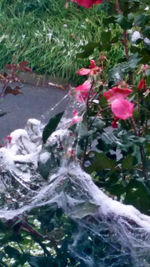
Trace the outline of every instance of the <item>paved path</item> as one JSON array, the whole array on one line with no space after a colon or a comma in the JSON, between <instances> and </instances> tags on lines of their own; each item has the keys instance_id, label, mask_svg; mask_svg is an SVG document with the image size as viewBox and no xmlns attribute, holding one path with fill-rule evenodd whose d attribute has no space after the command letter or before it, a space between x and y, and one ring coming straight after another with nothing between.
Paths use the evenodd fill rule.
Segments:
<instances>
[{"instance_id":1,"label":"paved path","mask_svg":"<svg viewBox=\"0 0 150 267\"><path fill-rule=\"evenodd\" d=\"M16 96L12 95L7 95L4 100L0 105L0 109L1 108L8 113L4 116L0 118L0 144L2 139L8 135L12 131L19 128L24 128L26 122L28 118L32 118L41 119L41 115L46 113L48 111L67 94L67 90L62 90L58 88L54 87L36 87L31 85L25 84L24 84L21 90L23 93ZM51 115L55 114L61 111L65 108L66 102L67 101L63 101L54 111Z\"/></svg>"}]
</instances>

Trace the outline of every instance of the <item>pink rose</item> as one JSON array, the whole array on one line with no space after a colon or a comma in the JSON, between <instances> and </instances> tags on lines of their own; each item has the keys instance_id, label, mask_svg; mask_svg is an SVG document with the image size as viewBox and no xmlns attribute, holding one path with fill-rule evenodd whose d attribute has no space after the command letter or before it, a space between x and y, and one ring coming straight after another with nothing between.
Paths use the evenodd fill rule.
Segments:
<instances>
[{"instance_id":1,"label":"pink rose","mask_svg":"<svg viewBox=\"0 0 150 267\"><path fill-rule=\"evenodd\" d=\"M106 99L110 105L112 111L116 119L120 119L125 120L128 118L133 116L134 104L130 102L126 99L128 96L132 91L130 88L120 88L116 86L109 90L105 92L104 93L103 95ZM117 126L116 120L112 122L112 127L114 128L118 127Z\"/></svg>"},{"instance_id":2,"label":"pink rose","mask_svg":"<svg viewBox=\"0 0 150 267\"><path fill-rule=\"evenodd\" d=\"M116 118L123 119L121 120L126 120L128 118L133 116L134 104L125 99L121 98L119 98L117 99L112 101L111 106L112 111Z\"/></svg>"},{"instance_id":3,"label":"pink rose","mask_svg":"<svg viewBox=\"0 0 150 267\"><path fill-rule=\"evenodd\" d=\"M81 68L81 69L77 71L77 74L81 76L85 75L89 75L90 74L95 75L99 72L103 70L101 69L103 68L96 66L96 64L94 60L90 60L90 64L88 68Z\"/></svg>"},{"instance_id":4,"label":"pink rose","mask_svg":"<svg viewBox=\"0 0 150 267\"><path fill-rule=\"evenodd\" d=\"M91 88L91 82L87 80L83 83L83 84L78 86L78 87L75 88L75 91L76 99L81 102L85 102L87 99L89 92Z\"/></svg>"},{"instance_id":5,"label":"pink rose","mask_svg":"<svg viewBox=\"0 0 150 267\"><path fill-rule=\"evenodd\" d=\"M125 88L113 87L113 88L105 92L104 92L103 96L107 99L108 102L110 102L117 98L125 98L133 91L129 88Z\"/></svg>"},{"instance_id":6,"label":"pink rose","mask_svg":"<svg viewBox=\"0 0 150 267\"><path fill-rule=\"evenodd\" d=\"M72 1L77 3L78 5L83 6L86 8L90 8L93 6L91 5L98 4L102 3L103 0L72 0Z\"/></svg>"}]
</instances>

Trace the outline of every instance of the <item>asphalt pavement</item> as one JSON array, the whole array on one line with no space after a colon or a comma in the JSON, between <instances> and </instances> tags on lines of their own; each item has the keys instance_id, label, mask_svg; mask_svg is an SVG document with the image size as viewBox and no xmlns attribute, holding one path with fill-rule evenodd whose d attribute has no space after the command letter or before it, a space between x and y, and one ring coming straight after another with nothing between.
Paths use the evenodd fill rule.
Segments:
<instances>
[{"instance_id":1,"label":"asphalt pavement","mask_svg":"<svg viewBox=\"0 0 150 267\"><path fill-rule=\"evenodd\" d=\"M23 84L21 91L24 94L12 95L10 94L5 97L2 103L0 103L0 108L7 114L0 118L0 144L2 140L14 130L20 128L24 128L26 121L30 118L42 119L45 118L45 123L48 118L48 116L52 117L52 116L65 109L67 101L65 98L53 111L50 111L53 106L60 102L63 97L67 94L67 90L63 90L59 88L53 86L43 87L39 87L27 84Z\"/></svg>"}]
</instances>

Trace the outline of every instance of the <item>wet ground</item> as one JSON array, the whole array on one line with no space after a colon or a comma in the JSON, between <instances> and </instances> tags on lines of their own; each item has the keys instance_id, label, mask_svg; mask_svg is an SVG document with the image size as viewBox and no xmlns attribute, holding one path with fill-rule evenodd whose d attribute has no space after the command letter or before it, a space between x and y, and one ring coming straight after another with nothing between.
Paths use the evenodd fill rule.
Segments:
<instances>
[{"instance_id":1,"label":"wet ground","mask_svg":"<svg viewBox=\"0 0 150 267\"><path fill-rule=\"evenodd\" d=\"M11 132L16 129L20 128L24 128L25 125L28 118L32 118L41 119L44 115L48 116L44 119L47 120L49 115L47 114L53 106L57 103L67 94L67 90L61 90L60 88L54 87L48 86L50 87L38 87L27 84L24 84L21 90L22 94L16 95L18 96L12 95L7 95L2 103L0 103L0 109L8 113L6 115L0 118L0 144L2 139L6 137ZM66 105L66 101L62 101L54 111L50 113L50 117L57 113L63 110Z\"/></svg>"}]
</instances>

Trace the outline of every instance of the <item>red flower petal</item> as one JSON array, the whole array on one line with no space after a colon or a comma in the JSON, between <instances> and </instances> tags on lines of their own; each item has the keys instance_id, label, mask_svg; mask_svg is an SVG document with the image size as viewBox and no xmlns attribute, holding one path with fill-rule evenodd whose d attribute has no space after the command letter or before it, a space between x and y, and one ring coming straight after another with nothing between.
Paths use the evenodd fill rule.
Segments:
<instances>
[{"instance_id":1,"label":"red flower petal","mask_svg":"<svg viewBox=\"0 0 150 267\"><path fill-rule=\"evenodd\" d=\"M79 85L79 86L75 88L76 99L81 102L87 101L86 100L88 96L89 92L89 91L91 88L91 82L87 80L88 81L86 81L81 85Z\"/></svg>"},{"instance_id":2,"label":"red flower petal","mask_svg":"<svg viewBox=\"0 0 150 267\"><path fill-rule=\"evenodd\" d=\"M77 91L84 92L88 92L90 90L91 86L91 82L87 80L83 83L83 84L78 86L78 87L75 88L75 92L79 92Z\"/></svg>"},{"instance_id":3,"label":"red flower petal","mask_svg":"<svg viewBox=\"0 0 150 267\"><path fill-rule=\"evenodd\" d=\"M138 86L138 91L142 91L141 90L146 88L146 82L144 78L142 78L139 83Z\"/></svg>"},{"instance_id":4,"label":"red flower petal","mask_svg":"<svg viewBox=\"0 0 150 267\"><path fill-rule=\"evenodd\" d=\"M89 68L91 69L96 67L96 64L94 60L90 60L90 63Z\"/></svg>"},{"instance_id":5,"label":"red flower petal","mask_svg":"<svg viewBox=\"0 0 150 267\"><path fill-rule=\"evenodd\" d=\"M118 126L117 121L113 120L111 123L111 127L114 128L118 128Z\"/></svg>"},{"instance_id":6,"label":"red flower petal","mask_svg":"<svg viewBox=\"0 0 150 267\"><path fill-rule=\"evenodd\" d=\"M129 88L125 88L113 87L112 89L115 95L120 95L118 96L122 95L123 97L127 97L131 92L132 94L132 90Z\"/></svg>"},{"instance_id":7,"label":"red flower petal","mask_svg":"<svg viewBox=\"0 0 150 267\"><path fill-rule=\"evenodd\" d=\"M90 73L94 75L96 75L100 70L101 72L102 68L97 66L96 65L95 61L94 60L90 60L90 63L89 68L81 68L81 69L77 71L77 74L82 76L83 75L89 75Z\"/></svg>"},{"instance_id":8,"label":"red flower petal","mask_svg":"<svg viewBox=\"0 0 150 267\"><path fill-rule=\"evenodd\" d=\"M110 102L116 99L121 98L125 98L133 91L129 88L125 88L113 87L113 88L109 90L106 92L104 92L103 96L108 100L106 101L110 101Z\"/></svg>"},{"instance_id":9,"label":"red flower petal","mask_svg":"<svg viewBox=\"0 0 150 267\"><path fill-rule=\"evenodd\" d=\"M77 3L77 4L86 7L84 8L88 8L92 7L93 4L98 4L102 2L104 0L72 0L72 1Z\"/></svg>"},{"instance_id":10,"label":"red flower petal","mask_svg":"<svg viewBox=\"0 0 150 267\"><path fill-rule=\"evenodd\" d=\"M134 104L125 99L121 98L117 98L119 99L116 99L111 103L111 107L112 111L115 116L116 117L120 119L125 120L128 118L133 116Z\"/></svg>"},{"instance_id":11,"label":"red flower petal","mask_svg":"<svg viewBox=\"0 0 150 267\"><path fill-rule=\"evenodd\" d=\"M103 96L107 99L105 100L110 100L113 96L113 92L112 89L109 90L103 93Z\"/></svg>"},{"instance_id":12,"label":"red flower petal","mask_svg":"<svg viewBox=\"0 0 150 267\"><path fill-rule=\"evenodd\" d=\"M81 69L77 71L77 74L83 76L81 75L86 75L90 74L91 70L87 68L81 68Z\"/></svg>"}]
</instances>

